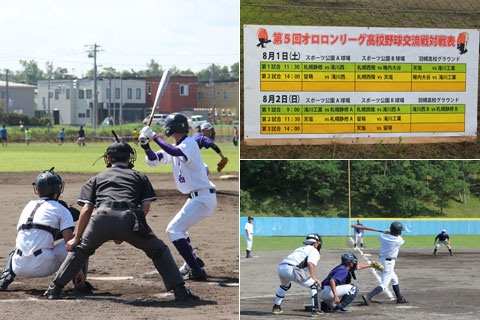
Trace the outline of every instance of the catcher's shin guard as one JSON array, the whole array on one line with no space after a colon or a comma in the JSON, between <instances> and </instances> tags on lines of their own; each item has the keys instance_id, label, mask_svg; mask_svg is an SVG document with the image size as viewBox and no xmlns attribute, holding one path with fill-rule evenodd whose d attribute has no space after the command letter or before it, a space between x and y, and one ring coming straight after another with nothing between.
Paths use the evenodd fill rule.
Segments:
<instances>
[{"instance_id":1,"label":"catcher's shin guard","mask_svg":"<svg viewBox=\"0 0 480 320\"><path fill-rule=\"evenodd\" d=\"M279 286L281 287L277 290L275 300L275 305L276 305L280 306L285 296L287 290L288 291L290 289L291 285L291 283L289 283L288 286L282 285Z\"/></svg>"},{"instance_id":2,"label":"catcher's shin guard","mask_svg":"<svg viewBox=\"0 0 480 320\"><path fill-rule=\"evenodd\" d=\"M0 291L8 290L7 289L9 285L9 284L13 282L16 275L13 271L12 264L13 255L15 254L16 250L13 250L10 254L7 260L6 264L0 277Z\"/></svg>"},{"instance_id":3,"label":"catcher's shin guard","mask_svg":"<svg viewBox=\"0 0 480 320\"><path fill-rule=\"evenodd\" d=\"M310 293L311 295L313 311L319 311L320 309L320 304L318 294L319 291L321 290L317 283L315 282L311 287L310 285L311 291Z\"/></svg>"},{"instance_id":4,"label":"catcher's shin guard","mask_svg":"<svg viewBox=\"0 0 480 320\"><path fill-rule=\"evenodd\" d=\"M358 293L359 290L358 287L353 284L351 284L352 288L347 294L343 296L341 300L339 305L337 306L339 309L346 308L355 298Z\"/></svg>"}]
</instances>

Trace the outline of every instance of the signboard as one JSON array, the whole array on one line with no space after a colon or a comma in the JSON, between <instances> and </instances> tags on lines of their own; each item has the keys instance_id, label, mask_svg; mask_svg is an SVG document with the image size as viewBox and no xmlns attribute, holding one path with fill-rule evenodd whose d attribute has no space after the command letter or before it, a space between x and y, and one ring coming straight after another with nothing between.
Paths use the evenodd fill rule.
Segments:
<instances>
[{"instance_id":1,"label":"signboard","mask_svg":"<svg viewBox=\"0 0 480 320\"><path fill-rule=\"evenodd\" d=\"M408 142L475 140L477 129L479 31L468 29L434 29L327 27L244 25L244 104L245 143L250 144L271 144L322 143L336 139L342 142L362 141L366 142L399 141L399 137Z\"/></svg>"}]
</instances>

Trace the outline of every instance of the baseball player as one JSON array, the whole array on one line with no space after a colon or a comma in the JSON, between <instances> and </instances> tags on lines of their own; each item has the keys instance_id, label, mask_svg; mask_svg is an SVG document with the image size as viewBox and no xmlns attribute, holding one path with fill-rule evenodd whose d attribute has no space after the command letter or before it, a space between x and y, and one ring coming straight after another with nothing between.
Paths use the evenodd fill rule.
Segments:
<instances>
[{"instance_id":1,"label":"baseball player","mask_svg":"<svg viewBox=\"0 0 480 320\"><path fill-rule=\"evenodd\" d=\"M211 215L217 206L216 187L208 178L201 155L199 146L193 138L188 136L189 128L187 117L180 113L174 113L167 116L165 123L165 136L174 138L175 146L161 139L149 126L143 128L140 133L139 140L146 154L146 163L151 166L172 163L174 180L179 191L189 196L185 204L170 222L166 229L167 235L185 261L181 271L189 279L199 281L206 281L206 273L203 267L203 262L197 258L192 248L190 238L187 230L205 218ZM155 153L149 146L150 139L156 142L163 150Z\"/></svg>"},{"instance_id":2,"label":"baseball player","mask_svg":"<svg viewBox=\"0 0 480 320\"><path fill-rule=\"evenodd\" d=\"M382 274L381 284L374 289L367 295L363 295L362 298L365 304L368 305L371 303L371 298L387 289L388 286L391 282L392 287L397 299L396 303L407 303L406 299L401 295L399 285L398 277L394 270L395 264L400 247L405 243L400 233L404 230L401 222L396 221L391 224L390 229L385 231L385 233L381 233L378 238L381 244L380 248L379 261L384 267Z\"/></svg>"},{"instance_id":3,"label":"baseball player","mask_svg":"<svg viewBox=\"0 0 480 320\"><path fill-rule=\"evenodd\" d=\"M351 282L352 278L356 280L355 271L373 267L382 271L382 266L378 261L374 261L370 264L363 264L359 265L356 256L351 253L346 253L341 256L341 264L332 269L327 276L321 283L322 288L319 294L319 298L323 300L321 306L322 311L327 312L352 312L346 308L355 298L359 290L357 286Z\"/></svg>"},{"instance_id":4,"label":"baseball player","mask_svg":"<svg viewBox=\"0 0 480 320\"><path fill-rule=\"evenodd\" d=\"M447 234L445 229L443 229L440 234L437 235L434 241L434 244L436 244L433 254L435 256L440 244L444 244L447 248L449 250L450 256L453 256L453 253L451 249L451 246L449 245L450 239L449 235ZM438 239L438 243L437 241Z\"/></svg>"},{"instance_id":5,"label":"baseball player","mask_svg":"<svg viewBox=\"0 0 480 320\"><path fill-rule=\"evenodd\" d=\"M300 285L310 289L310 294L312 301L312 317L323 315L319 303L318 292L320 291L321 283L316 277L314 269L320 258L320 251L322 244L322 239L318 234L313 233L306 236L305 245L298 248L286 257L278 266L278 275L280 279L280 287L277 291L272 313L277 314L282 313L281 305L286 293L291 286L292 281Z\"/></svg>"},{"instance_id":6,"label":"baseball player","mask_svg":"<svg viewBox=\"0 0 480 320\"><path fill-rule=\"evenodd\" d=\"M354 228L355 240L354 244L354 248L356 248L358 240L359 238L360 240L360 245L363 250L363 243L364 229L356 228ZM360 219L357 219L357 225L362 226L364 225L362 223L361 225Z\"/></svg>"},{"instance_id":7,"label":"baseball player","mask_svg":"<svg viewBox=\"0 0 480 320\"><path fill-rule=\"evenodd\" d=\"M51 169L43 172L33 181L34 191L40 197L28 203L23 210L18 221L17 228L16 248L10 253L0 278L0 290L6 290L17 275L28 278L45 277L51 275L57 271L68 254L64 244L73 238L74 220L78 219L78 210L73 208L67 209L66 203L58 199L63 191L64 183L60 176ZM82 293L90 293L93 288L85 279L86 267L86 262L83 270L77 270L76 274L72 274L75 278L76 290ZM55 244L54 241L63 238L64 240Z\"/></svg>"},{"instance_id":8,"label":"baseball player","mask_svg":"<svg viewBox=\"0 0 480 320\"><path fill-rule=\"evenodd\" d=\"M197 143L200 149L204 148L209 149L207 148L211 148L222 158L218 165L218 171L220 172L226 164L228 162L228 158L224 157L220 149L213 141L214 128L209 122L202 124L200 128L200 132L194 134L192 137ZM206 164L204 165L208 168Z\"/></svg>"},{"instance_id":9,"label":"baseball player","mask_svg":"<svg viewBox=\"0 0 480 320\"><path fill-rule=\"evenodd\" d=\"M253 258L251 255L251 250L253 242L253 225L252 223L254 219L252 215L248 217L248 221L245 225L245 233L246 249L246 258Z\"/></svg>"},{"instance_id":10,"label":"baseball player","mask_svg":"<svg viewBox=\"0 0 480 320\"><path fill-rule=\"evenodd\" d=\"M0 129L0 134L2 142L2 147L5 146L5 148L8 144L7 143L7 128L6 130L5 125L2 125L2 129Z\"/></svg>"},{"instance_id":11,"label":"baseball player","mask_svg":"<svg viewBox=\"0 0 480 320\"><path fill-rule=\"evenodd\" d=\"M85 147L85 132L82 125L80 128L78 132L77 133L77 142L78 146L82 146Z\"/></svg>"},{"instance_id":12,"label":"baseball player","mask_svg":"<svg viewBox=\"0 0 480 320\"><path fill-rule=\"evenodd\" d=\"M69 252L52 283L44 294L49 299L59 299L62 289L79 269L83 262L107 241L113 240L117 245L124 241L141 250L150 258L162 278L167 290L173 289L176 302L200 299L184 286L184 280L177 267L168 246L161 240L155 236L146 221L146 216L149 212L151 201L158 199L148 178L143 174L132 169L136 154L129 144L118 140L109 146L104 155L107 169L89 180L83 185L78 202L83 207L80 213L77 232L73 238L67 242L66 247Z\"/></svg>"}]
</instances>

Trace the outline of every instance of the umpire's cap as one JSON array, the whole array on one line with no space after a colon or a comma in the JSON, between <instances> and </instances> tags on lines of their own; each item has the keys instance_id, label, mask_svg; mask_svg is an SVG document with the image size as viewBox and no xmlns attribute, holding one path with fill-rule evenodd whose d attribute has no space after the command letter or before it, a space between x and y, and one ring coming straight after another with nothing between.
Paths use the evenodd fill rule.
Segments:
<instances>
[{"instance_id":1,"label":"umpire's cap","mask_svg":"<svg viewBox=\"0 0 480 320\"><path fill-rule=\"evenodd\" d=\"M172 113L167 116L164 127L166 136L169 137L175 133L188 133L189 129L188 118L187 120L186 116L181 113Z\"/></svg>"},{"instance_id":2,"label":"umpire's cap","mask_svg":"<svg viewBox=\"0 0 480 320\"><path fill-rule=\"evenodd\" d=\"M390 234L398 236L398 235L402 235L401 234L404 229L402 223L398 221L396 221L392 223L390 227Z\"/></svg>"},{"instance_id":3,"label":"umpire's cap","mask_svg":"<svg viewBox=\"0 0 480 320\"><path fill-rule=\"evenodd\" d=\"M130 156L129 167L132 168L134 163L136 159L136 152L128 143L118 140L109 145L104 155L105 159L105 163L107 164L107 167L111 167L111 163L119 162L125 162ZM110 158L111 162L108 161L107 156Z\"/></svg>"},{"instance_id":4,"label":"umpire's cap","mask_svg":"<svg viewBox=\"0 0 480 320\"><path fill-rule=\"evenodd\" d=\"M64 187L64 183L62 179L58 174L53 171L54 167L49 170L43 171L36 179L36 181L32 183L35 193L42 197L50 196L57 192L60 195L63 191Z\"/></svg>"}]
</instances>

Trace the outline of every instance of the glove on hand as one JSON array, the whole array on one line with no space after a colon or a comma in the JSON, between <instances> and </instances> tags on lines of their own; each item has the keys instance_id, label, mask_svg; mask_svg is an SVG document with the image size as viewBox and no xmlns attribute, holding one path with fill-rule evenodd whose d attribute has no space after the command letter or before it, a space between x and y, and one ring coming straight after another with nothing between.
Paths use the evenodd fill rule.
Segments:
<instances>
[{"instance_id":1,"label":"glove on hand","mask_svg":"<svg viewBox=\"0 0 480 320\"><path fill-rule=\"evenodd\" d=\"M384 268L383 264L378 261L374 261L371 263L371 267L377 270L382 271L384 270Z\"/></svg>"},{"instance_id":2,"label":"glove on hand","mask_svg":"<svg viewBox=\"0 0 480 320\"><path fill-rule=\"evenodd\" d=\"M221 172L221 171L226 165L228 161L228 158L224 157L217 165L217 171L220 172Z\"/></svg>"},{"instance_id":3,"label":"glove on hand","mask_svg":"<svg viewBox=\"0 0 480 320\"><path fill-rule=\"evenodd\" d=\"M152 139L156 134L149 126L145 126L140 132L139 135L142 136L142 135L148 137L150 139Z\"/></svg>"}]
</instances>

